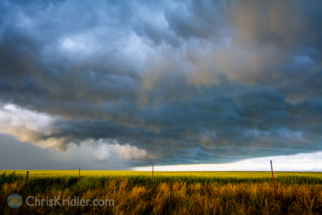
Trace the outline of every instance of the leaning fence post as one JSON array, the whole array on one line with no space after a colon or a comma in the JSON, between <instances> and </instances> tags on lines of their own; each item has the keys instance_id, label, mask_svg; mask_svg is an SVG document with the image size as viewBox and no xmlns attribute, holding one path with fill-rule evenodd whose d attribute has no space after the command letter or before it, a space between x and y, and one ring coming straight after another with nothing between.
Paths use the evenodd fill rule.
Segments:
<instances>
[{"instance_id":1,"label":"leaning fence post","mask_svg":"<svg viewBox=\"0 0 322 215\"><path fill-rule=\"evenodd\" d=\"M272 180L274 191L274 198L276 202L276 194L275 185L273 172L272 161L271 159L270 161L272 176Z\"/></svg>"},{"instance_id":2,"label":"leaning fence post","mask_svg":"<svg viewBox=\"0 0 322 215\"><path fill-rule=\"evenodd\" d=\"M29 176L29 171L27 171L26 174L26 180L28 180Z\"/></svg>"},{"instance_id":3,"label":"leaning fence post","mask_svg":"<svg viewBox=\"0 0 322 215\"><path fill-rule=\"evenodd\" d=\"M80 167L79 170L79 176L78 180L80 181Z\"/></svg>"}]
</instances>

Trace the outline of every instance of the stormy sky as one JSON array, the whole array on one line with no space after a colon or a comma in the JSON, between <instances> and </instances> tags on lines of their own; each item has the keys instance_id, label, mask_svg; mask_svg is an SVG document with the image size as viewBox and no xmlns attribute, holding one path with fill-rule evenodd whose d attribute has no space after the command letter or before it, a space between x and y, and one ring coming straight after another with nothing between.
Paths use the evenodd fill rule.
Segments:
<instances>
[{"instance_id":1,"label":"stormy sky","mask_svg":"<svg viewBox=\"0 0 322 215\"><path fill-rule=\"evenodd\" d=\"M232 162L246 159L322 151L322 1L105 1L101 0L80 2L75 0L55 1L12 1L2 0L0 4L0 134L1 155L11 151L21 152L25 150L35 154L51 150L47 157L51 157L56 153L84 157L83 161L103 163L115 158L125 165L141 165L153 162L161 164L187 164ZM93 150L90 158L85 156L84 148Z\"/></svg>"}]
</instances>

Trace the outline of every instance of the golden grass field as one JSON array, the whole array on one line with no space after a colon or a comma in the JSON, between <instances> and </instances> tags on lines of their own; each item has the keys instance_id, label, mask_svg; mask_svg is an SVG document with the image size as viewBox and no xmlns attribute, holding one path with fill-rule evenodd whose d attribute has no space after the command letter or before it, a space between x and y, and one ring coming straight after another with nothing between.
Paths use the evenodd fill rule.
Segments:
<instances>
[{"instance_id":1,"label":"golden grass field","mask_svg":"<svg viewBox=\"0 0 322 215\"><path fill-rule=\"evenodd\" d=\"M183 176L188 177L186 176L197 177L219 177L223 178L223 177L252 178L263 178L267 177L271 178L271 172L241 172L235 171L237 172L225 171L218 172L210 171L203 171L197 172L199 171L187 172L161 172L155 171L154 173L155 177L162 176L170 177L173 176ZM149 171L121 171L99 170L81 170L81 176L143 176L151 176L152 173ZM79 176L79 170L29 170L29 177L46 177L69 176ZM322 172L274 172L274 177L285 176L307 176L321 178L322 180ZM15 172L16 174L25 176L27 170L0 170L0 174L3 174L4 172L9 173Z\"/></svg>"},{"instance_id":2,"label":"golden grass field","mask_svg":"<svg viewBox=\"0 0 322 215\"><path fill-rule=\"evenodd\" d=\"M155 172L155 188L152 187L151 172L119 171L81 171L82 178L78 181L78 171L72 170L68 171L30 170L30 179L25 179L26 170L19 170L14 176L11 171L6 171L6 175L1 170L0 184L1 202L0 209L5 214L155 214L254 214L322 214L322 173L275 172L277 199L275 202L270 172ZM76 207L69 206L59 207L42 206L36 207L30 207L24 204L17 209L10 208L6 203L7 197L13 193L19 193L24 200L28 196L37 196L37 198L53 198L57 196L64 198L77 196L81 199L114 199L115 206L96 207L92 206Z\"/></svg>"}]
</instances>

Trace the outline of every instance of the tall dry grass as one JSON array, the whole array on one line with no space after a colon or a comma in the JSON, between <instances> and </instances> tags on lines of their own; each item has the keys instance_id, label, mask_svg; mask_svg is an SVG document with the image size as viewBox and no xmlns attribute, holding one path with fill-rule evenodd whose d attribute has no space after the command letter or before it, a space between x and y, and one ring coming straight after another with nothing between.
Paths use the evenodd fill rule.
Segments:
<instances>
[{"instance_id":1,"label":"tall dry grass","mask_svg":"<svg viewBox=\"0 0 322 215\"><path fill-rule=\"evenodd\" d=\"M283 185L279 184L277 188L277 201L274 200L272 184L267 182L261 183L223 184L214 183L204 184L196 183L190 184L182 182L166 183L158 183L153 193L151 186L133 184L129 179L119 180L115 180L111 179L108 184L97 181L90 185L85 180L63 188L55 186L49 186L43 189L43 183L32 187L30 183L23 181L7 182L1 185L0 192L1 203L0 207L4 214L111 214L153 214L157 215L172 214L239 214L322 214L322 185ZM102 207L58 207L29 207L24 203L19 209L10 209L7 205L6 201L8 196L13 193L17 193L22 195L24 202L27 195L37 196L37 198L42 198L58 196L62 198L77 196L81 199L114 199L114 207L110 206Z\"/></svg>"}]
</instances>

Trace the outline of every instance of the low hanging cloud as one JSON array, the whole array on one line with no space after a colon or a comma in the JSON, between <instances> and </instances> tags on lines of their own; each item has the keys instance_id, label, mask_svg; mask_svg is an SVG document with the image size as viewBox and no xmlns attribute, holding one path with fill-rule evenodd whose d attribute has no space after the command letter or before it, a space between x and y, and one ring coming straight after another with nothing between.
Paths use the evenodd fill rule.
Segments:
<instances>
[{"instance_id":1,"label":"low hanging cloud","mask_svg":"<svg viewBox=\"0 0 322 215\"><path fill-rule=\"evenodd\" d=\"M116 141L100 139L100 140L96 142L93 140L89 140L82 142L82 144L86 144L92 146L94 150L93 153L93 159L96 160L100 161L109 160L110 154L111 153L118 155L119 157L127 160L131 160L133 159L138 160L142 160L151 159L152 157L148 155L146 151L142 149L138 149L136 146L132 146L127 143L128 144L122 145L121 145Z\"/></svg>"},{"instance_id":2,"label":"low hanging cloud","mask_svg":"<svg viewBox=\"0 0 322 215\"><path fill-rule=\"evenodd\" d=\"M37 113L33 111L22 109L16 106L11 104L0 106L0 133L7 134L13 136L18 140L24 142L30 142L38 145L44 148L50 147L54 147L58 150L66 150L67 144L73 142L73 138L68 137L56 137L55 134L61 132L62 129L58 125L63 122L62 118L58 116L51 116L47 114L41 113Z\"/></svg>"},{"instance_id":3,"label":"low hanging cloud","mask_svg":"<svg viewBox=\"0 0 322 215\"><path fill-rule=\"evenodd\" d=\"M164 1L156 3L141 1L122 2L100 1L85 1L81 4L74 0L13 2L4 0L0 5L0 132L11 135L21 141L30 142L43 147L52 147L62 151L67 150L70 144L80 145L89 139L97 142L101 139L113 141L94 146L97 159L105 160L112 153L126 159L146 160L155 159L162 163L181 163L222 162L265 156L292 154L322 150L322 65L322 3L318 1L231 2L223 1Z\"/></svg>"}]
</instances>

